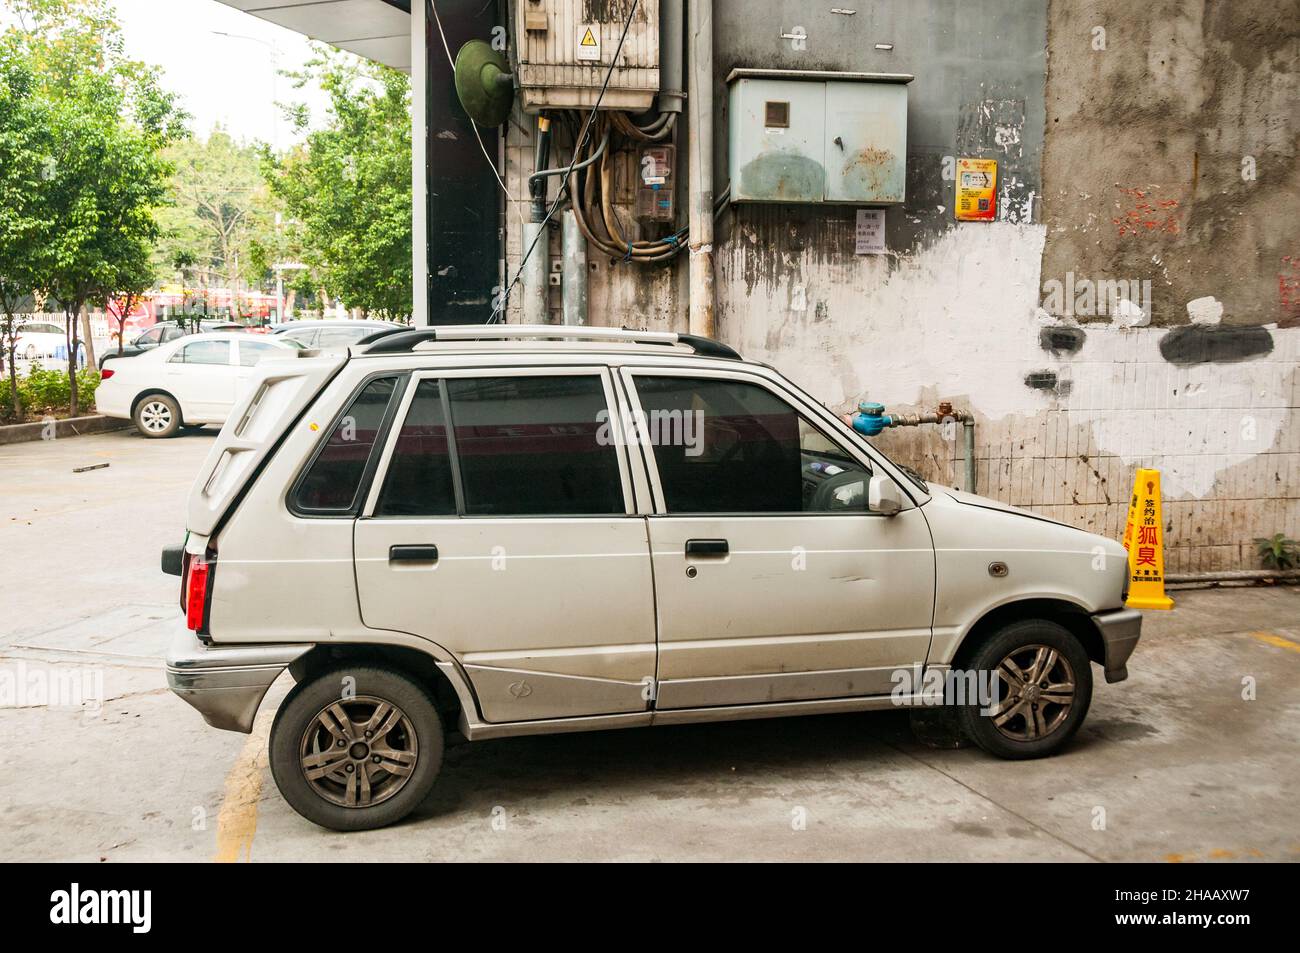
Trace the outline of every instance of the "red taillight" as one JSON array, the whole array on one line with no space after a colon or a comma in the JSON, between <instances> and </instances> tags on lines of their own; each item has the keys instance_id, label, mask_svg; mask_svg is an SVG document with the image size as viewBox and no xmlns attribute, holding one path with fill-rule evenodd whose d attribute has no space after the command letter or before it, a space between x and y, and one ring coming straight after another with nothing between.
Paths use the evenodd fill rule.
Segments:
<instances>
[{"instance_id":1,"label":"red taillight","mask_svg":"<svg viewBox=\"0 0 1300 953\"><path fill-rule=\"evenodd\" d=\"M211 566L202 556L193 556L188 559L187 573L185 577L187 626L190 630L197 632L203 628L207 604Z\"/></svg>"}]
</instances>

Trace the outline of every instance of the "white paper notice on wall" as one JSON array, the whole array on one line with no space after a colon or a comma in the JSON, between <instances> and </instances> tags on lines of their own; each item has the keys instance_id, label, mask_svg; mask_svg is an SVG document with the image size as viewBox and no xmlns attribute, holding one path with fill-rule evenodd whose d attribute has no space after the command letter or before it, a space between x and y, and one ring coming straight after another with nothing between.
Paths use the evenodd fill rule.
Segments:
<instances>
[{"instance_id":1,"label":"white paper notice on wall","mask_svg":"<svg viewBox=\"0 0 1300 953\"><path fill-rule=\"evenodd\" d=\"M885 240L885 211L878 209L857 209L855 237L855 254L860 255L882 254L886 251Z\"/></svg>"},{"instance_id":2,"label":"white paper notice on wall","mask_svg":"<svg viewBox=\"0 0 1300 953\"><path fill-rule=\"evenodd\" d=\"M600 37L599 26L594 24L583 24L577 28L576 59L580 61L600 61L601 57L600 46Z\"/></svg>"}]
</instances>

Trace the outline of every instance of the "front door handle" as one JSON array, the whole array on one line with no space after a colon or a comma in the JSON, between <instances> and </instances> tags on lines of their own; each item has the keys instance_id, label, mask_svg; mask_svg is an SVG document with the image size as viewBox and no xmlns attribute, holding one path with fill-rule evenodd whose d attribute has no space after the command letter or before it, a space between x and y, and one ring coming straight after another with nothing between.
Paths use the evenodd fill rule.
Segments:
<instances>
[{"instance_id":1,"label":"front door handle","mask_svg":"<svg viewBox=\"0 0 1300 953\"><path fill-rule=\"evenodd\" d=\"M436 545L394 545L389 548L389 562L436 562L438 558L438 549Z\"/></svg>"},{"instance_id":2,"label":"front door handle","mask_svg":"<svg viewBox=\"0 0 1300 953\"><path fill-rule=\"evenodd\" d=\"M729 552L728 540L722 539L691 539L686 541L684 553L688 556L707 556L720 557L727 556Z\"/></svg>"}]
</instances>

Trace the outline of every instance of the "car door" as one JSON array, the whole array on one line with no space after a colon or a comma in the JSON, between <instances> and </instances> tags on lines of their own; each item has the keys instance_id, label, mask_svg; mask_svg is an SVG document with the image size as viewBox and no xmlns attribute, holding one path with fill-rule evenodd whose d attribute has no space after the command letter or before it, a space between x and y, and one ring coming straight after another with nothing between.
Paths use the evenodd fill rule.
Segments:
<instances>
[{"instance_id":1,"label":"car door","mask_svg":"<svg viewBox=\"0 0 1300 953\"><path fill-rule=\"evenodd\" d=\"M673 709L888 694L894 686L894 672L925 662L930 642L935 578L933 546L924 515L913 505L890 517L867 509L871 457L836 438L799 395L758 375L653 369L624 370L650 467L656 513L648 520L654 569L660 654L657 709Z\"/></svg>"},{"instance_id":2,"label":"car door","mask_svg":"<svg viewBox=\"0 0 1300 953\"><path fill-rule=\"evenodd\" d=\"M236 371L233 352L234 342L229 339L208 339L196 338L178 346L163 366L164 387L180 401L182 415L186 423L223 423L234 403Z\"/></svg>"},{"instance_id":3,"label":"car door","mask_svg":"<svg viewBox=\"0 0 1300 953\"><path fill-rule=\"evenodd\" d=\"M655 623L650 559L644 520L633 512L627 446L618 436L611 377L602 366L426 372L413 377L355 534L356 575L362 616L366 626L425 637L455 655L470 678L485 721L502 722L647 711L655 672Z\"/></svg>"}]
</instances>

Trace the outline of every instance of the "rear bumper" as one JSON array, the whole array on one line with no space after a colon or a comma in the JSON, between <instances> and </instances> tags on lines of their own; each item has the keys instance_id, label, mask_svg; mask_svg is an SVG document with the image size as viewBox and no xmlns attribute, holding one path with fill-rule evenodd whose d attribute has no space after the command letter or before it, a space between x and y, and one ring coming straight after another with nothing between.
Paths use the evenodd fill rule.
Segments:
<instances>
[{"instance_id":1,"label":"rear bumper","mask_svg":"<svg viewBox=\"0 0 1300 953\"><path fill-rule=\"evenodd\" d=\"M206 722L214 727L246 733L250 732L258 708L269 687L288 665L314 647L312 643L267 645L206 646L188 629L176 636L166 658L166 674L169 688L200 712Z\"/></svg>"},{"instance_id":2,"label":"rear bumper","mask_svg":"<svg viewBox=\"0 0 1300 953\"><path fill-rule=\"evenodd\" d=\"M1113 683L1125 680L1128 676L1126 663L1134 650L1141 634L1142 617L1140 611L1133 609L1117 609L1091 615L1092 619L1098 630L1104 646L1104 667L1106 682Z\"/></svg>"}]
</instances>

